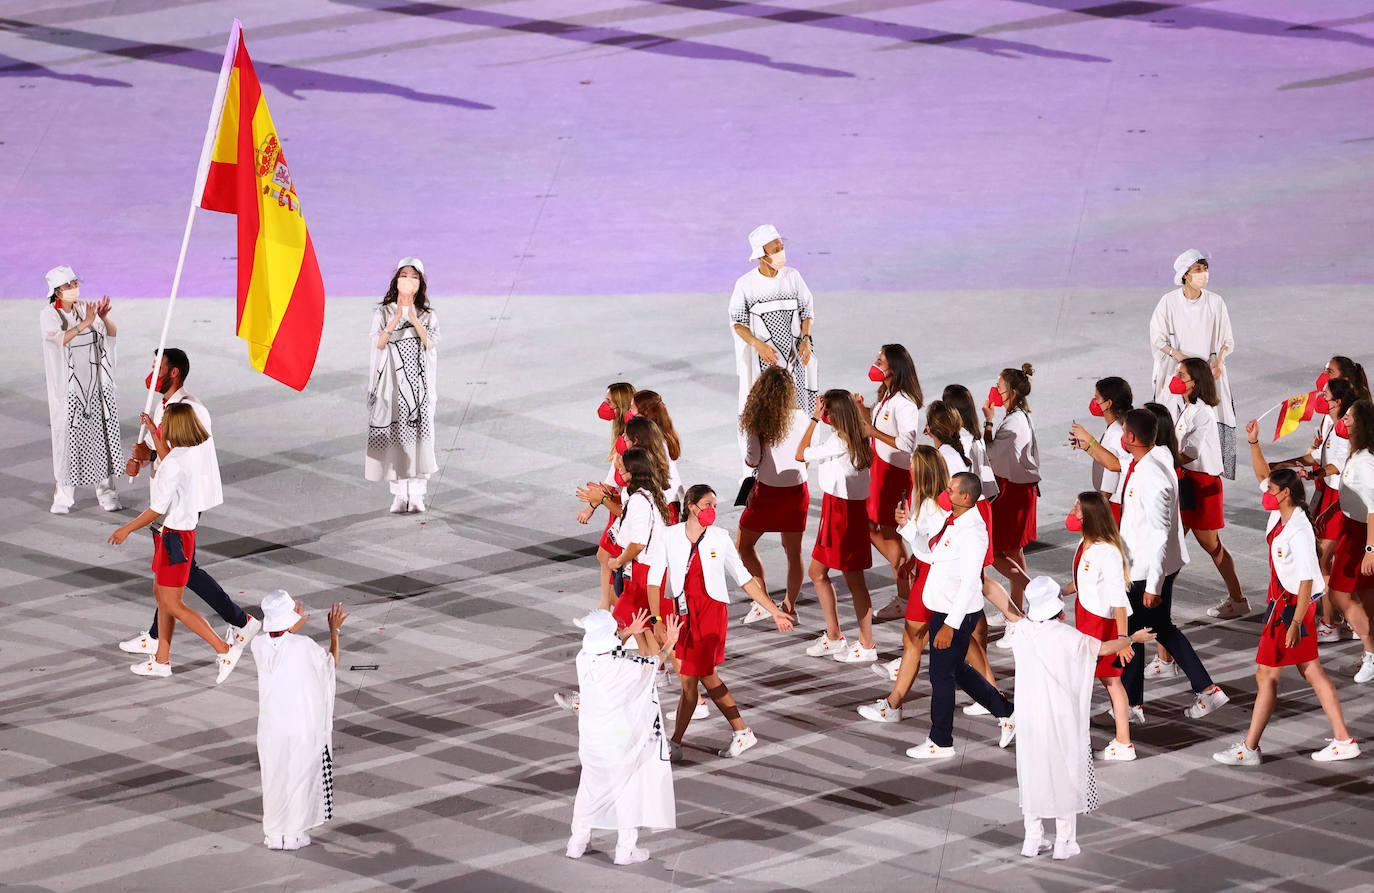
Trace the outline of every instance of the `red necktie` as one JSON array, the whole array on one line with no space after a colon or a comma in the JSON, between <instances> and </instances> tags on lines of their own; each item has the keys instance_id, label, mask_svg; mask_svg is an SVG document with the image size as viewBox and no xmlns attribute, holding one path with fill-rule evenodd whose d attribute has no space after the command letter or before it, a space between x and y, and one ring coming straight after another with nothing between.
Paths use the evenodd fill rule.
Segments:
<instances>
[{"instance_id":1,"label":"red necktie","mask_svg":"<svg viewBox=\"0 0 1374 893\"><path fill-rule=\"evenodd\" d=\"M1125 480L1122 487L1122 500L1121 504L1124 518L1124 509L1126 505L1126 497L1129 490L1129 483L1132 475L1139 460L1135 458L1130 464L1128 468Z\"/></svg>"},{"instance_id":2,"label":"red necktie","mask_svg":"<svg viewBox=\"0 0 1374 893\"><path fill-rule=\"evenodd\" d=\"M933 550L945 531L951 524L953 520L952 513L946 517L944 524L938 532L931 539L928 544L928 548Z\"/></svg>"}]
</instances>

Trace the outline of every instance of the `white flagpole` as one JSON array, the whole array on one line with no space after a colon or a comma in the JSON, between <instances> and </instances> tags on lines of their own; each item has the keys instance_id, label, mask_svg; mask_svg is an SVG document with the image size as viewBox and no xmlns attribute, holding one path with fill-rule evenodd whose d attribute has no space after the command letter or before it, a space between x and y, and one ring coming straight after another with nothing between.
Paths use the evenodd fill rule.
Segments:
<instances>
[{"instance_id":1,"label":"white flagpole","mask_svg":"<svg viewBox=\"0 0 1374 893\"><path fill-rule=\"evenodd\" d=\"M198 164L197 175L163 324L153 362L149 388L143 413L150 413L158 393L158 376L189 243L195 211L200 203L207 178L224 103L242 28L240 20L234 19L227 45ZM141 423L136 443L141 442L146 431Z\"/></svg>"}]
</instances>

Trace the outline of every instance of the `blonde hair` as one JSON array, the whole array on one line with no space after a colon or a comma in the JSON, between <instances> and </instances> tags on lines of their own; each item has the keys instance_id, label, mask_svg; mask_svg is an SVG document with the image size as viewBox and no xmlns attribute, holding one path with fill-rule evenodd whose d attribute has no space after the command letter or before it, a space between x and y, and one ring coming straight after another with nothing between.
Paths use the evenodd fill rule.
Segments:
<instances>
[{"instance_id":1,"label":"blonde hair","mask_svg":"<svg viewBox=\"0 0 1374 893\"><path fill-rule=\"evenodd\" d=\"M835 432L846 445L851 463L856 471L867 470L873 463L874 453L870 440L864 436L860 416L851 392L843 389L832 389L825 392L823 399L824 406L832 427Z\"/></svg>"},{"instance_id":2,"label":"blonde hair","mask_svg":"<svg viewBox=\"0 0 1374 893\"><path fill-rule=\"evenodd\" d=\"M630 408L635 390L633 385L627 382L617 382L609 385L607 389L609 401L615 412L612 422L612 447L607 456L607 462L613 461L616 454L615 443L624 433L626 411Z\"/></svg>"},{"instance_id":3,"label":"blonde hair","mask_svg":"<svg viewBox=\"0 0 1374 893\"><path fill-rule=\"evenodd\" d=\"M161 425L162 437L167 445L172 448L196 446L210 439L210 435L201 424L192 406L186 403L177 403L166 406Z\"/></svg>"},{"instance_id":4,"label":"blonde hair","mask_svg":"<svg viewBox=\"0 0 1374 893\"><path fill-rule=\"evenodd\" d=\"M938 449L928 444L921 444L912 452L911 473L913 481L913 496L911 500L910 511L914 518L919 512L921 507L927 499L937 499L940 493L946 490L949 485L948 467Z\"/></svg>"}]
</instances>

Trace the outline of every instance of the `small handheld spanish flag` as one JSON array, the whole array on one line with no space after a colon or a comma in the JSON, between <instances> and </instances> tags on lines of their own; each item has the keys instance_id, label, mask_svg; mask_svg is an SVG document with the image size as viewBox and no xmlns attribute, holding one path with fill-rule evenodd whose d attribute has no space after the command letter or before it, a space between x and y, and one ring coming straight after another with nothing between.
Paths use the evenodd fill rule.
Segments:
<instances>
[{"instance_id":1,"label":"small handheld spanish flag","mask_svg":"<svg viewBox=\"0 0 1374 893\"><path fill-rule=\"evenodd\" d=\"M1286 398L1278 407L1278 416L1273 439L1276 441L1297 429L1301 423L1311 419L1314 412L1314 404L1313 393L1303 393Z\"/></svg>"},{"instance_id":2,"label":"small handheld spanish flag","mask_svg":"<svg viewBox=\"0 0 1374 893\"><path fill-rule=\"evenodd\" d=\"M234 20L212 112L213 148L202 157L193 203L199 207L238 216L237 335L249 343L251 365L259 371L297 390L303 390L314 368L322 331L325 297L321 274L290 170L243 39L241 22Z\"/></svg>"}]
</instances>

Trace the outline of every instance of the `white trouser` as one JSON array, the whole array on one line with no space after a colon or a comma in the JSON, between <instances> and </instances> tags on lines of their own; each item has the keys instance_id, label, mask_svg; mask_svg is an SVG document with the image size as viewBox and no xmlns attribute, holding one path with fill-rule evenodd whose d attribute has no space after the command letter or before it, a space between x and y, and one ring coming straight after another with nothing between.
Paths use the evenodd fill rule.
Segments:
<instances>
[{"instance_id":1,"label":"white trouser","mask_svg":"<svg viewBox=\"0 0 1374 893\"><path fill-rule=\"evenodd\" d=\"M76 487L67 485L56 484L54 493L53 506L71 508L75 503ZM96 484L94 489L98 501L103 501L117 496L113 476Z\"/></svg>"},{"instance_id":2,"label":"white trouser","mask_svg":"<svg viewBox=\"0 0 1374 893\"><path fill-rule=\"evenodd\" d=\"M427 479L420 477L394 480L389 482L390 491L394 496L411 497L423 497L427 491Z\"/></svg>"}]
</instances>

